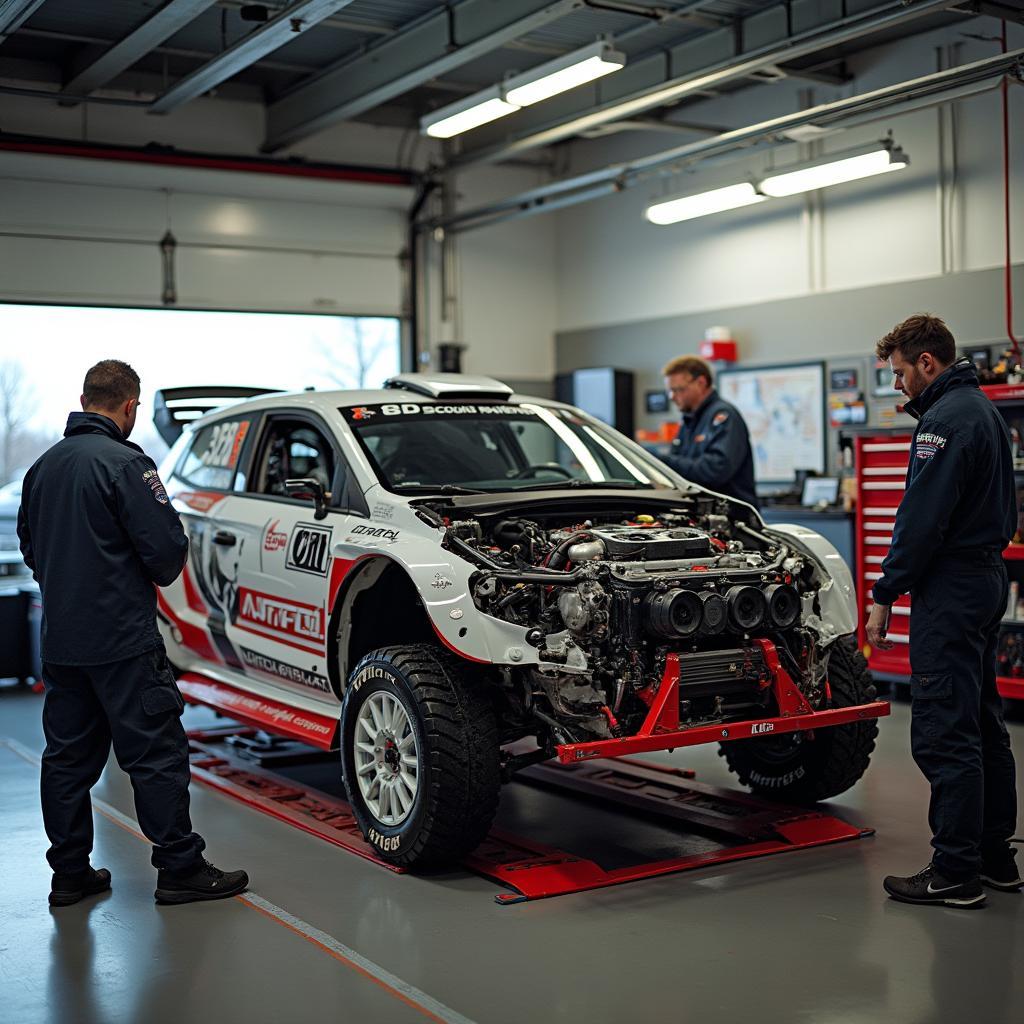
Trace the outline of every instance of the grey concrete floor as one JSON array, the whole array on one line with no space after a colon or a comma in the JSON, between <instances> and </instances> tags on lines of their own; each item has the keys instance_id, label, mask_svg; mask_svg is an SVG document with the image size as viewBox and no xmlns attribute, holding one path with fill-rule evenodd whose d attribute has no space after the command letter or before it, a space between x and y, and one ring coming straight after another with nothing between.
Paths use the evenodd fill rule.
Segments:
<instances>
[{"instance_id":1,"label":"grey concrete floor","mask_svg":"<svg viewBox=\"0 0 1024 1024\"><path fill-rule=\"evenodd\" d=\"M56 912L46 906L49 876L38 804L36 767L0 746L0 1019L14 1024L214 1021L252 1024L336 1020L397 1022L466 1018L479 1024L520 1024L524 1021L726 1021L919 1024L1024 1022L1024 896L991 893L985 910L973 912L904 906L887 900L879 885L884 874L914 872L928 860L925 785L908 755L908 708L896 703L865 780L830 806L841 818L878 829L873 838L532 903L498 907L494 883L460 870L429 877L393 874L194 784L193 817L218 865L247 868L256 894L293 917L299 931L237 899L206 905L156 907L147 847L122 826L97 813L95 862L114 873L113 892ZM515 784L504 792L500 823L513 831L612 862L632 846L663 853L672 839L661 827L526 785ZM39 698L24 691L0 691L0 733L40 752ZM654 758L695 768L701 780L729 786L731 780L711 747ZM93 795L123 814L134 818L130 784L112 762ZM1018 758L1024 762L1024 725L1011 724ZM208 721L203 710L189 710L186 724ZM354 969L350 954L368 959L368 969ZM298 933L316 928L319 944Z\"/></svg>"}]
</instances>

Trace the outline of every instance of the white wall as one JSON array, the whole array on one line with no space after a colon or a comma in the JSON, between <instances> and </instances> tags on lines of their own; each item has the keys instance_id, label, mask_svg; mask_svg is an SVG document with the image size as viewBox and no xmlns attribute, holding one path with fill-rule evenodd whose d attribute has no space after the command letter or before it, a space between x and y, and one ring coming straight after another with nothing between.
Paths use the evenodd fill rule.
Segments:
<instances>
[{"instance_id":1,"label":"white wall","mask_svg":"<svg viewBox=\"0 0 1024 1024\"><path fill-rule=\"evenodd\" d=\"M407 282L399 256L406 247L406 214L414 196L412 189L0 152L0 300L160 306L162 279L159 242L169 223L178 243L176 257L179 307L390 315L408 315ZM442 328L436 295L426 309L426 348L454 339L467 344L464 370L522 379L549 380L553 373L556 296L554 222L548 219L506 225L467 237L456 244L457 317ZM81 141L137 146L155 142L187 150L256 156L263 137L262 111L258 104L231 99L201 99L164 118L133 108L109 106L69 109L41 100L4 96L1 128L6 132ZM332 162L391 167L413 139L401 130L343 123L280 155ZM456 183L457 203L466 206L541 183L537 171L489 168L463 173ZM415 144L417 166L423 167L432 153L425 141ZM436 250L429 262L436 282Z\"/></svg>"},{"instance_id":2,"label":"white wall","mask_svg":"<svg viewBox=\"0 0 1024 1024\"><path fill-rule=\"evenodd\" d=\"M432 284L428 314L434 341L456 341L464 344L463 371L519 381L550 380L554 374L554 331L557 306L556 223L553 217L513 221L496 227L452 236L457 257L456 288L458 299L451 324L442 323L440 287L440 245L429 245ZM486 167L460 173L453 183L457 209L466 209L544 183L539 172L528 168Z\"/></svg>"},{"instance_id":3,"label":"white wall","mask_svg":"<svg viewBox=\"0 0 1024 1024\"><path fill-rule=\"evenodd\" d=\"M759 154L564 210L557 217L560 332L637 321L940 275L937 114L935 109L885 119L824 139L825 151L845 149L882 136L889 128L912 159L909 169L822 191L820 223L807 213L807 199L794 197L667 227L653 226L642 218L643 207L660 195L719 187L764 169L769 155ZM951 271L972 271L998 266L1003 259L1000 111L998 90L958 104L959 179ZM937 45L961 43L957 64L994 55L996 46L963 38L962 30L992 35L998 23L985 17L965 24L961 30L943 30L880 48L857 59L855 81L841 88L813 87L813 105L934 72ZM685 110L685 120L735 127L794 110L798 84L787 82L712 100ZM685 137L629 133L575 146L573 172L660 150L685 142ZM1024 92L1011 86L1014 260L1024 259ZM796 145L774 151L776 166L801 159ZM1010 47L1024 45L1024 28L1010 26Z\"/></svg>"}]
</instances>

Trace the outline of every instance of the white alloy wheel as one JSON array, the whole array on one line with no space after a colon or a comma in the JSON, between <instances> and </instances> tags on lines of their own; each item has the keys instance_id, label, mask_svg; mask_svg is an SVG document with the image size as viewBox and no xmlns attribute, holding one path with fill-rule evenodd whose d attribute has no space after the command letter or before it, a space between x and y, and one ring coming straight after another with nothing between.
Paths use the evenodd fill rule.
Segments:
<instances>
[{"instance_id":1,"label":"white alloy wheel","mask_svg":"<svg viewBox=\"0 0 1024 1024\"><path fill-rule=\"evenodd\" d=\"M354 759L359 790L368 810L383 826L395 827L406 819L413 808L418 790L419 760L415 735L409 715L399 699L388 691L378 691L371 694L359 710L355 728Z\"/></svg>"}]
</instances>

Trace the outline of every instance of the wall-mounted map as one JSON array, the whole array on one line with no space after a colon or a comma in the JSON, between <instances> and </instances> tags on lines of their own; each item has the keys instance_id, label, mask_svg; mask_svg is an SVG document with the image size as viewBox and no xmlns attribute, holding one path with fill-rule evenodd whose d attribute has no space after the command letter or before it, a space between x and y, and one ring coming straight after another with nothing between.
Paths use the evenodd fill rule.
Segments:
<instances>
[{"instance_id":1,"label":"wall-mounted map","mask_svg":"<svg viewBox=\"0 0 1024 1024\"><path fill-rule=\"evenodd\" d=\"M794 480L796 470L808 469L823 473L825 469L824 367L822 363L803 364L722 371L718 376L718 389L722 397L733 404L741 411L749 429L755 464L755 480L760 483L782 483Z\"/></svg>"}]
</instances>

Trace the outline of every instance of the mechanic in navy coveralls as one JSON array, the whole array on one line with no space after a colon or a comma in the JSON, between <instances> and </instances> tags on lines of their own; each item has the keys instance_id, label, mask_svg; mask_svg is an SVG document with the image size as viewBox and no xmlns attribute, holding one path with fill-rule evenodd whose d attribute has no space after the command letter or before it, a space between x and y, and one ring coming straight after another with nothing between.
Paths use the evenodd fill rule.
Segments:
<instances>
[{"instance_id":1,"label":"mechanic in navy coveralls","mask_svg":"<svg viewBox=\"0 0 1024 1024\"><path fill-rule=\"evenodd\" d=\"M151 459L127 439L135 424L140 394L140 378L127 363L104 359L86 373L80 411L70 413L64 437L32 466L24 480L18 527L22 553L41 589L43 613L41 642L45 691L42 721L46 743L41 769L43 823L51 843L47 856L53 875L49 904L63 907L110 888L110 872L89 866L94 834L89 791L99 778L112 746L119 764L130 776L140 828L153 844L152 863L159 870L155 897L163 904L224 898L242 891L249 881L244 871L224 873L203 859L204 839L192 830L189 812L189 747L180 719L184 705L170 669L156 622L156 586L167 586L180 575L188 555L188 540Z\"/></svg>"},{"instance_id":2,"label":"mechanic in navy coveralls","mask_svg":"<svg viewBox=\"0 0 1024 1024\"><path fill-rule=\"evenodd\" d=\"M897 388L910 399L904 409L918 420L910 454L905 493L896 513L892 544L872 593L874 603L866 627L868 643L886 650L893 645L884 638L891 607L900 595L910 592L911 732L912 756L932 787L928 820L933 834L931 864L913 876L885 878L884 887L891 897L905 902L970 907L985 901L984 885L1012 892L1023 886L1009 842L1016 824L1015 767L996 683L996 638L1006 609L1008 580L1001 554L1013 535L1017 521L1014 476L1008 429L998 411L980 390L972 362L956 358L955 339L941 319L918 313L897 326L877 344L877 357L889 360Z\"/></svg>"},{"instance_id":3,"label":"mechanic in navy coveralls","mask_svg":"<svg viewBox=\"0 0 1024 1024\"><path fill-rule=\"evenodd\" d=\"M713 385L713 371L707 362L695 356L683 356L672 360L664 368L665 385L670 397L683 414L680 428L669 455L663 459L672 468L692 482L759 508L754 483L754 463L747 426L738 410L719 396Z\"/></svg>"}]
</instances>

